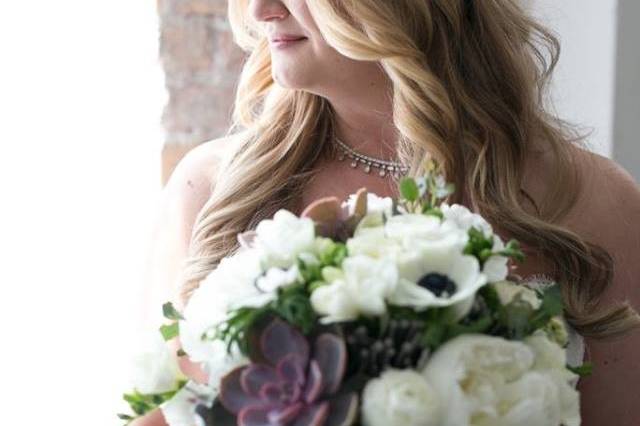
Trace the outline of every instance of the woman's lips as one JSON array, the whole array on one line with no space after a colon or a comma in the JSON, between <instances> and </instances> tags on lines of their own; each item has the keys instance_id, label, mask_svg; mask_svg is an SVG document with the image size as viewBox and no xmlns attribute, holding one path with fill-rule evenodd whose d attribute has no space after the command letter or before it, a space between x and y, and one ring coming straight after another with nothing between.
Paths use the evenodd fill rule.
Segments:
<instances>
[{"instance_id":1,"label":"woman's lips","mask_svg":"<svg viewBox=\"0 0 640 426\"><path fill-rule=\"evenodd\" d=\"M271 42L272 45L277 48L284 48L289 47L307 39L306 37L302 37L298 38L288 38L272 39Z\"/></svg>"}]
</instances>

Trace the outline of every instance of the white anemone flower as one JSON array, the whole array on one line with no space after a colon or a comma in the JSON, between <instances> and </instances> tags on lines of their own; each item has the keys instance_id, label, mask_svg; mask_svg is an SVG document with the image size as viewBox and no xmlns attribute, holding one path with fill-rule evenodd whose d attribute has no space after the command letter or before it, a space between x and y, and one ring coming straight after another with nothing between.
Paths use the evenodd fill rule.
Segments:
<instances>
[{"instance_id":1,"label":"white anemone flower","mask_svg":"<svg viewBox=\"0 0 640 426\"><path fill-rule=\"evenodd\" d=\"M466 240L464 232L452 228L438 240L414 242L414 249L403 252L398 259L399 281L395 292L390 298L391 303L402 306L409 306L419 309L425 309L431 307L455 306L456 315L460 317L464 316L472 306L475 292L487 282L486 276L481 273L478 260L473 256L463 254L462 249Z\"/></svg>"}]
</instances>

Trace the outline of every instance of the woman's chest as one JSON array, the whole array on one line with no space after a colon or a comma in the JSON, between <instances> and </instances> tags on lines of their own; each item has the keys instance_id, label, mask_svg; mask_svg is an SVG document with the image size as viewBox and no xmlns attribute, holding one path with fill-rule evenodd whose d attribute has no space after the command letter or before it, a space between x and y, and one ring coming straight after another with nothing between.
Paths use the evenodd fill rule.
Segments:
<instances>
[{"instance_id":1,"label":"woman's chest","mask_svg":"<svg viewBox=\"0 0 640 426\"><path fill-rule=\"evenodd\" d=\"M313 177L308 180L297 196L296 213L301 213L304 208L314 201L326 197L335 197L341 201L346 200L350 195L355 193L361 188L366 188L370 193L374 193L381 197L398 197L398 192L397 188L398 184L388 177L382 178L374 174L368 174L360 169L353 169L343 162L336 165L332 164L323 164L319 165Z\"/></svg>"},{"instance_id":2,"label":"woman's chest","mask_svg":"<svg viewBox=\"0 0 640 426\"><path fill-rule=\"evenodd\" d=\"M369 175L358 169L352 169L347 165L339 163L335 165L330 163L319 165L315 174L305 185L297 196L295 213L299 214L312 202L321 198L330 197L335 197L342 201L347 199L349 195L364 187L370 192L383 197L397 197L399 192L397 182L390 178L381 178L376 175ZM551 263L530 250L522 263L513 262L511 266L511 273L523 278L539 274L552 274ZM496 224L492 224L495 232L505 238L510 238ZM534 206L523 206L528 210ZM463 197L466 201L469 197Z\"/></svg>"}]
</instances>

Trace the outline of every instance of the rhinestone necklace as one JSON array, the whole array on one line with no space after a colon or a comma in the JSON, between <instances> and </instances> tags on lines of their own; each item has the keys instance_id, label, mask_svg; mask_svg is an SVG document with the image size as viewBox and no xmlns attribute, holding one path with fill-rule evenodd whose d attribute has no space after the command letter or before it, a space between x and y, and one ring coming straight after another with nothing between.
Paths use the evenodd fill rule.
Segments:
<instances>
[{"instance_id":1,"label":"rhinestone necklace","mask_svg":"<svg viewBox=\"0 0 640 426\"><path fill-rule=\"evenodd\" d=\"M359 153L347 145L336 137L334 139L340 151L338 158L339 161L343 161L348 157L351 161L350 166L355 169L359 164L363 164L363 170L366 174L370 173L372 168L376 168L379 176L384 177L388 175L391 175L397 178L408 173L408 167L402 165L402 163L383 160L372 157Z\"/></svg>"}]
</instances>

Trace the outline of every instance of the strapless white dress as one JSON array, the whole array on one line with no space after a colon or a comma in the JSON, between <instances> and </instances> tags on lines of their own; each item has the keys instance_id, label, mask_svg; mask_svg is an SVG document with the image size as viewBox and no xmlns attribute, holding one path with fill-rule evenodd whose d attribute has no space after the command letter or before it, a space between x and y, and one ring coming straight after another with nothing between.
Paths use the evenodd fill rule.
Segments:
<instances>
[{"instance_id":1,"label":"strapless white dress","mask_svg":"<svg viewBox=\"0 0 640 426\"><path fill-rule=\"evenodd\" d=\"M584 339L570 324L565 321L568 332L568 343L566 348L565 348L567 356L567 363L569 366L576 367L582 365L584 361L585 351L585 344ZM527 276L520 281L520 283L531 288L542 288L553 283L554 281L550 275L544 274L533 274ZM578 382L577 378L573 384L575 387Z\"/></svg>"}]
</instances>

